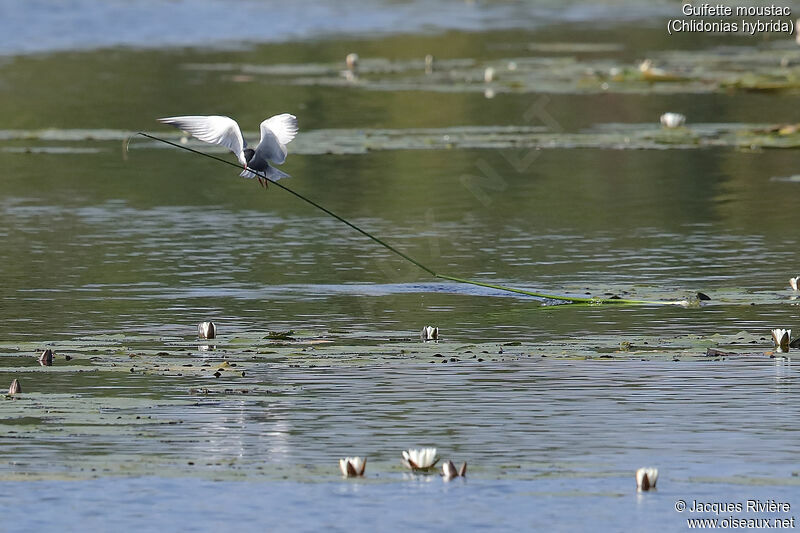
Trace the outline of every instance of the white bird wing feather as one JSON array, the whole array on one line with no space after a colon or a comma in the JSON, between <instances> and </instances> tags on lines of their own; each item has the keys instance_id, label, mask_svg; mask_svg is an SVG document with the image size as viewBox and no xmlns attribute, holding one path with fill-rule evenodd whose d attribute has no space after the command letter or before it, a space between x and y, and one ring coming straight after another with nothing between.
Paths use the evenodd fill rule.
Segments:
<instances>
[{"instance_id":1,"label":"white bird wing feather","mask_svg":"<svg viewBox=\"0 0 800 533\"><path fill-rule=\"evenodd\" d=\"M294 139L298 131L297 121L296 116L286 113L267 118L260 125L261 139L257 149L265 158L278 164L281 164L285 162L287 151L286 145Z\"/></svg>"},{"instance_id":2,"label":"white bird wing feather","mask_svg":"<svg viewBox=\"0 0 800 533\"><path fill-rule=\"evenodd\" d=\"M269 118L263 121L260 126L262 135L264 134L265 128L270 129L277 139L281 144L285 145L292 141L296 136L298 132L297 120L295 116L287 113L283 113Z\"/></svg>"},{"instance_id":3,"label":"white bird wing feather","mask_svg":"<svg viewBox=\"0 0 800 533\"><path fill-rule=\"evenodd\" d=\"M242 165L247 163L243 152L246 145L239 126L235 120L224 116L177 116L157 119L162 123L174 126L187 132L202 141L223 146L227 148L236 155Z\"/></svg>"}]
</instances>

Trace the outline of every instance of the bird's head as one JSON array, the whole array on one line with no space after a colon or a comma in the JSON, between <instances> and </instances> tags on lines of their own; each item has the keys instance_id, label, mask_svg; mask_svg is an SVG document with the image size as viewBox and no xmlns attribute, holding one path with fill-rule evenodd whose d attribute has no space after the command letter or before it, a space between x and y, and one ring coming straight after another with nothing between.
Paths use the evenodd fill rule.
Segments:
<instances>
[{"instance_id":1,"label":"bird's head","mask_svg":"<svg viewBox=\"0 0 800 533\"><path fill-rule=\"evenodd\" d=\"M249 163L249 162L253 157L255 152L256 151L250 148L245 148L244 151L245 160Z\"/></svg>"}]
</instances>

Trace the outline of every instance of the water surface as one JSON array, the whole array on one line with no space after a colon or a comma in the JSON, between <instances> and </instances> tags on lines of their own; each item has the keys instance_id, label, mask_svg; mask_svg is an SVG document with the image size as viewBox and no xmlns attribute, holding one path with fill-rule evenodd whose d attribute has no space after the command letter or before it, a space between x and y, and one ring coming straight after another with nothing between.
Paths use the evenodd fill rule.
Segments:
<instances>
[{"instance_id":1,"label":"water surface","mask_svg":"<svg viewBox=\"0 0 800 533\"><path fill-rule=\"evenodd\" d=\"M787 282L797 271L796 148L767 149L735 141L738 131L791 120L798 93L785 83L780 90L661 88L623 80L602 90L606 74L572 79L576 64L634 69L646 53L679 64L668 52L681 47L696 66L732 43L764 58L795 57L787 46L732 38L668 40L651 28L650 6L614 3L637 20L576 27L598 9L578 3L548 21L534 13L558 11L550 4L379 3L362 17L334 19L333 37L316 35L323 11L273 38L233 34L249 8L261 15L271 4L236 3L239 10L219 18L221 40L203 44L194 32L162 33L151 23L110 36L102 25L131 6L75 3L70 10L43 10L47 25L81 16L96 22L81 38L24 39L24 24L0 45L7 57L0 68L0 167L4 168L0 213L0 384L20 378L24 394L5 401L0 418L0 506L7 523L38 530L57 530L65 519L85 527L139 529L262 529L266 519L282 530L406 528L473 528L573 530L686 529L675 501L773 499L800 505L795 457L798 379L793 353L775 353L769 329L797 326L796 299ZM250 133L266 115L296 112L302 129L284 169L295 177L284 182L442 273L554 293L674 300L704 292L712 298L701 306L553 306L534 298L437 280L283 191L239 179L233 168L136 138L125 151L125 135L145 130L178 138L153 120L160 115L229 113ZM685 112L696 135L726 124L726 144L635 148L618 140L645 131L665 111ZM476 73L524 59L563 67L550 89L501 85L490 95ZM402 448L436 445L443 459L469 462L468 479L445 483L436 475L411 477L398 463ZM370 457L365 480L341 480L336 461L354 453ZM658 492L636 495L632 472L646 464L660 468ZM341 77L344 55L355 50L363 57L362 84ZM435 13L457 11L463 15L429 30L417 9L423 4ZM429 52L459 75L425 78L423 57ZM218 323L221 337L212 344L195 339L196 323L211 319ZM440 343L420 342L417 332L427 323L441 327ZM35 357L46 345L57 350L54 367L39 367ZM187 4L173 1L163 21L183 16ZM161 3L146 2L141 17L157 18ZM197 17L220 12L215 3L199 3ZM707 358L707 347L740 354ZM385 22L412 11L398 28ZM576 135L603 141L575 146ZM791 146L784 136L759 136ZM58 84L40 82L44 71Z\"/></svg>"}]
</instances>

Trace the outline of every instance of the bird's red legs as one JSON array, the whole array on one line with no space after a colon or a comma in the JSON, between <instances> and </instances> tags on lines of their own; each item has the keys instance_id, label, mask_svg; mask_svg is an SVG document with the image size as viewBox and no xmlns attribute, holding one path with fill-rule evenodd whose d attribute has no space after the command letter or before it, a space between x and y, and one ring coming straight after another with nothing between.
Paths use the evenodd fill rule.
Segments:
<instances>
[{"instance_id":1,"label":"bird's red legs","mask_svg":"<svg viewBox=\"0 0 800 533\"><path fill-rule=\"evenodd\" d=\"M264 179L263 179L258 175L256 175L258 181L262 187L262 188L267 189L268 187ZM248 169L247 165L244 165L244 170L248 170Z\"/></svg>"}]
</instances>

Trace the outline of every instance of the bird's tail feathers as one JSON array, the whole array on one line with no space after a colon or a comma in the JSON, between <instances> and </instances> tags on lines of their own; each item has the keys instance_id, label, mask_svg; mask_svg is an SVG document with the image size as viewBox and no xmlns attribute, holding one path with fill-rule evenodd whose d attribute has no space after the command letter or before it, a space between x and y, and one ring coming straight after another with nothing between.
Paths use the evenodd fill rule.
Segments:
<instances>
[{"instance_id":1,"label":"bird's tail feathers","mask_svg":"<svg viewBox=\"0 0 800 533\"><path fill-rule=\"evenodd\" d=\"M290 175L270 166L266 172L257 173L246 168L239 176L249 179L257 178L257 177L266 175L270 180L277 181L283 178L291 177Z\"/></svg>"}]
</instances>

